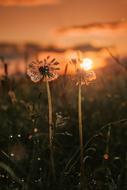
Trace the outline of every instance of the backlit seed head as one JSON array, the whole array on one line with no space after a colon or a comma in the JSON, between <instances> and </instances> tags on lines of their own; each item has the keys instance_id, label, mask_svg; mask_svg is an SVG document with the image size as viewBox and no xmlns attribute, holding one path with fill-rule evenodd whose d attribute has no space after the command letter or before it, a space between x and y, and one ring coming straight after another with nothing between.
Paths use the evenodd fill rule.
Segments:
<instances>
[{"instance_id":1,"label":"backlit seed head","mask_svg":"<svg viewBox=\"0 0 127 190\"><path fill-rule=\"evenodd\" d=\"M37 60L32 62L29 64L28 65L27 69L27 73L31 80L36 83L36 82L45 81L52 81L56 79L57 79L58 75L57 71L59 70L59 66L58 68L59 63L55 60L57 59L51 59L51 61L49 55L47 58L41 61Z\"/></svg>"}]
</instances>

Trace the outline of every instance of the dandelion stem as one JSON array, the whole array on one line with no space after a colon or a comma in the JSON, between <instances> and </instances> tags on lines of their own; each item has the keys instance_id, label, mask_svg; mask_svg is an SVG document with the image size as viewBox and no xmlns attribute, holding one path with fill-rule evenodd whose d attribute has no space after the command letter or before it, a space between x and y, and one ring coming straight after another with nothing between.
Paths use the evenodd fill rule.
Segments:
<instances>
[{"instance_id":1,"label":"dandelion stem","mask_svg":"<svg viewBox=\"0 0 127 190\"><path fill-rule=\"evenodd\" d=\"M51 93L49 83L50 82L46 81L47 92L48 100L48 117L49 131L49 143L50 151L50 155L51 169L54 182L56 180L55 171L54 155L53 148L53 125L52 110L52 104Z\"/></svg>"},{"instance_id":2,"label":"dandelion stem","mask_svg":"<svg viewBox=\"0 0 127 190\"><path fill-rule=\"evenodd\" d=\"M81 88L81 84L79 84L78 87L78 116L79 130L80 145L80 177L81 189L84 189L84 181L83 183L84 179L84 170L83 159L84 155L83 150L83 131L82 116L82 97Z\"/></svg>"}]
</instances>

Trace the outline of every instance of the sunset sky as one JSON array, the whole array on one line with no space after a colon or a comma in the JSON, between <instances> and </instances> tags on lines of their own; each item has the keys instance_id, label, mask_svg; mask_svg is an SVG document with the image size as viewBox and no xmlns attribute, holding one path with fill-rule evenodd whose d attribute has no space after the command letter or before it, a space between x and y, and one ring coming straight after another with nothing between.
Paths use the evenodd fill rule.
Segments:
<instances>
[{"instance_id":1,"label":"sunset sky","mask_svg":"<svg viewBox=\"0 0 127 190\"><path fill-rule=\"evenodd\" d=\"M52 46L56 48L55 51L56 53L58 49L64 49L73 47L75 49L79 49L85 52L93 53L97 53L101 51L101 57L105 54L103 50L105 47L109 47L113 49L116 53L122 56L127 56L127 0L19 0L0 0L0 43L17 43L15 44L34 43L39 44L43 46Z\"/></svg>"}]
</instances>

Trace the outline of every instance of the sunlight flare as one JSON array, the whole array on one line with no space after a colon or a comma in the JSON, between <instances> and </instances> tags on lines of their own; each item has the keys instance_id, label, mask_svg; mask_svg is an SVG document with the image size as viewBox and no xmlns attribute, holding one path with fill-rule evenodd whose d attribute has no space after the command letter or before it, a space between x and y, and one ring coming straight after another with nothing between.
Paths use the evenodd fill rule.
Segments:
<instances>
[{"instance_id":1,"label":"sunlight flare","mask_svg":"<svg viewBox=\"0 0 127 190\"><path fill-rule=\"evenodd\" d=\"M89 58L84 58L82 64L81 62L80 67L86 71L91 70L93 66L93 60Z\"/></svg>"}]
</instances>

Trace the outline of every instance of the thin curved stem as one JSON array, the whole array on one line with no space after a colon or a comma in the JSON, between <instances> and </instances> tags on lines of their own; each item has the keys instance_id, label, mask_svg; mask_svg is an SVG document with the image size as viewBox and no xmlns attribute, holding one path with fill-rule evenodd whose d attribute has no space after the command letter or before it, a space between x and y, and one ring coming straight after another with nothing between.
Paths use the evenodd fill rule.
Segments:
<instances>
[{"instance_id":1,"label":"thin curved stem","mask_svg":"<svg viewBox=\"0 0 127 190\"><path fill-rule=\"evenodd\" d=\"M90 138L84 146L83 149L84 150L87 148L92 141L93 140L97 137L98 137L99 134L104 130L110 127L112 127L118 124L124 124L127 122L127 119L123 119L121 120L109 123L103 126ZM68 174L71 170L76 164L80 158L79 154L80 150L79 147L74 154L73 154L71 158L66 165L63 172L63 173L67 172ZM71 168L67 171L66 171L69 167L71 164L72 162L72 164ZM123 127L121 125L119 126Z\"/></svg>"}]
</instances>

